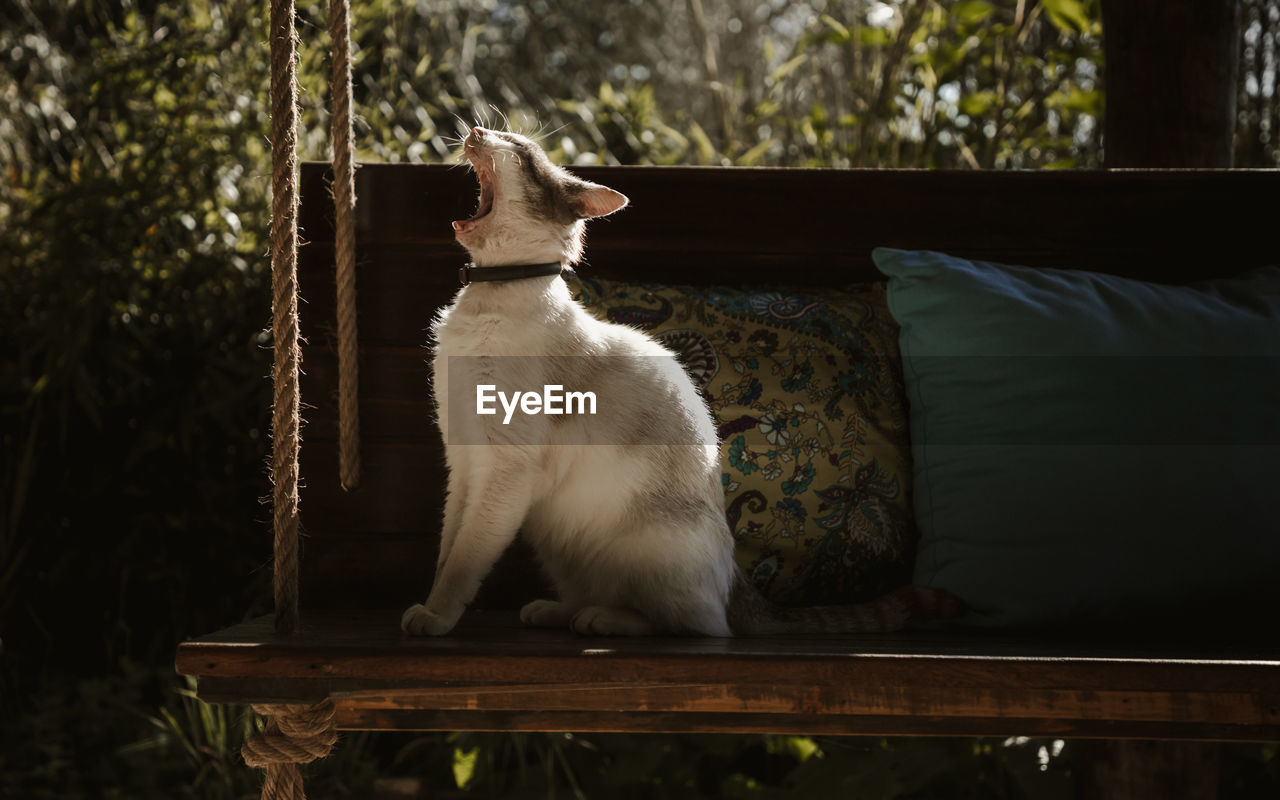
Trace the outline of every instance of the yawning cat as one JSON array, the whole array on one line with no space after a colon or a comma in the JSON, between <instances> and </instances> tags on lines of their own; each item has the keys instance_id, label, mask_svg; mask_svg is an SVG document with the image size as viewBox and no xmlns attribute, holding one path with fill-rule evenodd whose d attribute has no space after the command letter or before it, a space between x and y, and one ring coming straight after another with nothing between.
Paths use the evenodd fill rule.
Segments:
<instances>
[{"instance_id":1,"label":"yawning cat","mask_svg":"<svg viewBox=\"0 0 1280 800\"><path fill-rule=\"evenodd\" d=\"M520 135L476 128L464 139L464 151L480 181L479 209L472 218L453 222L456 240L469 250L474 264L463 269L464 287L434 321L434 389L449 472L441 545L434 582L426 603L410 606L401 619L407 633L440 635L451 631L499 556L522 529L558 592L558 599L532 601L520 611L523 622L541 626L568 626L581 634L696 634L720 636L772 633L885 631L900 628L913 616L950 616L959 603L945 592L909 586L866 604L802 609L779 609L760 596L735 565L733 536L726 521L716 427L705 404L670 352L638 330L596 319L574 300L559 273L580 260L586 219L612 214L627 205L629 199L612 189L580 179L552 164L537 144ZM510 410L486 416L467 405L476 388L450 392L450 373L489 388L554 387L590 393L600 406L590 418L528 416L512 427Z\"/></svg>"}]
</instances>

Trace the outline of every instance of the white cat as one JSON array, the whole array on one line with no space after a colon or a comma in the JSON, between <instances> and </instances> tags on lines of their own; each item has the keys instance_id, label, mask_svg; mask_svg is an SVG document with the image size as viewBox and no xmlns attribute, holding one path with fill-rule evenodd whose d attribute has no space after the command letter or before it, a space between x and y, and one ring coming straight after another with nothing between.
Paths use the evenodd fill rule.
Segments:
<instances>
[{"instance_id":1,"label":"white cat","mask_svg":"<svg viewBox=\"0 0 1280 800\"><path fill-rule=\"evenodd\" d=\"M612 189L579 179L553 164L533 141L512 133L473 128L463 146L480 182L479 211L470 219L453 222L456 240L469 250L475 267L464 269L464 287L434 321L434 388L449 473L441 546L434 581L426 603L410 606L401 619L407 633L439 635L450 632L496 561L521 529L556 587L558 599L532 601L520 611L523 622L541 626L568 626L581 634L698 634L715 636L806 631L876 631L900 628L913 614L948 615L958 608L950 594L909 586L864 605L780 610L761 598L734 564L732 534L725 520L720 458L712 416L672 353L638 330L596 319L574 300L559 273L580 260L586 219L611 214L626 206L629 199ZM477 380L505 391L555 386L593 393L599 406L594 416L523 415L515 426L507 414L477 415L470 402Z\"/></svg>"}]
</instances>

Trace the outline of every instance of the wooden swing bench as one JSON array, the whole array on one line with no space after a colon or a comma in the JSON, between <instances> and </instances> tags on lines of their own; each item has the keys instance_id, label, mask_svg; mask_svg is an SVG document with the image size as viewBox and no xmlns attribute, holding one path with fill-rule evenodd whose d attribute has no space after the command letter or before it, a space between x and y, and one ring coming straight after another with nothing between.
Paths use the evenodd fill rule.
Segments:
<instances>
[{"instance_id":1,"label":"wooden swing bench","mask_svg":"<svg viewBox=\"0 0 1280 800\"><path fill-rule=\"evenodd\" d=\"M308 703L332 699L339 729L411 730L800 732L826 734L1044 736L1214 740L1280 740L1280 643L1267 630L1230 642L1194 629L1175 639L1054 637L980 632L743 639L612 639L521 627L514 610L540 591L529 553L518 546L504 558L455 632L443 638L406 638L398 628L401 610L425 597L435 562L445 480L441 442L432 421L426 327L435 311L455 294L464 253L453 241L449 221L469 215L475 204L475 180L466 170L431 166L365 165L356 174L363 477L353 492L340 489L338 477L333 223L326 164L302 168L300 276L306 439L301 462L301 618L296 633L277 637L267 616L182 644L177 670L199 678L199 695L209 702ZM1279 173L1272 171L954 172L661 168L591 168L578 173L621 190L633 200L626 212L590 226L587 275L675 284L833 286L881 279L868 255L875 246L942 250L950 254L1041 267L1084 268L1169 284L1220 277L1274 261Z\"/></svg>"}]
</instances>

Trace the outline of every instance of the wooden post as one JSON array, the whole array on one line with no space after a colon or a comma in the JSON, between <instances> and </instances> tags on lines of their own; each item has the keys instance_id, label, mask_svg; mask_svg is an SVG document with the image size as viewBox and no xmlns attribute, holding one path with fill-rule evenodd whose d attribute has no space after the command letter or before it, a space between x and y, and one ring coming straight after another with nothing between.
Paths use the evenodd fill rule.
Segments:
<instances>
[{"instance_id":1,"label":"wooden post","mask_svg":"<svg viewBox=\"0 0 1280 800\"><path fill-rule=\"evenodd\" d=\"M1188 168L1228 167L1232 165L1240 18L1239 0L1103 0L1106 107L1103 147L1106 167L1149 167ZM1217 795L1219 745L1211 743L1095 741L1085 745L1086 761L1083 778L1085 795L1140 800L1181 796L1211 798Z\"/></svg>"},{"instance_id":2,"label":"wooden post","mask_svg":"<svg viewBox=\"0 0 1280 800\"><path fill-rule=\"evenodd\" d=\"M1230 167L1232 163L1240 18L1239 0L1102 0L1106 102L1103 148L1106 167L1148 167L1193 168Z\"/></svg>"},{"instance_id":3,"label":"wooden post","mask_svg":"<svg viewBox=\"0 0 1280 800\"><path fill-rule=\"evenodd\" d=\"M1240 0L1102 0L1106 103L1103 146L1106 167L1217 168L1232 166L1240 31ZM1085 760L1082 779L1084 796L1144 800L1177 797L1213 798L1217 796L1219 745L1212 743L1181 742L1097 741L1084 744Z\"/></svg>"}]
</instances>

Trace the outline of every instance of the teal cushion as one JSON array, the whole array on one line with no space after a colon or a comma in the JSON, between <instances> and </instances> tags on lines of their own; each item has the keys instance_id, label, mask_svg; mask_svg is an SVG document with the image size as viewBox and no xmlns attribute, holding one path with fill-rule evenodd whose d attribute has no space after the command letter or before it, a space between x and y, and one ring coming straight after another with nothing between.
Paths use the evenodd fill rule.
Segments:
<instances>
[{"instance_id":1,"label":"teal cushion","mask_svg":"<svg viewBox=\"0 0 1280 800\"><path fill-rule=\"evenodd\" d=\"M888 307L899 324L912 438L915 514L921 533L914 580L951 590L973 609L963 622L994 627L1073 622L1163 620L1175 625L1188 614L1237 613L1280 598L1280 307L1280 268L1192 287L1163 286L1094 273L1006 266L925 252L876 249L874 262L888 277Z\"/></svg>"}]
</instances>

